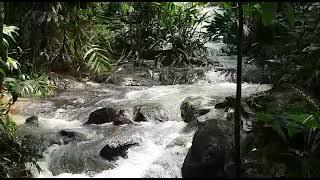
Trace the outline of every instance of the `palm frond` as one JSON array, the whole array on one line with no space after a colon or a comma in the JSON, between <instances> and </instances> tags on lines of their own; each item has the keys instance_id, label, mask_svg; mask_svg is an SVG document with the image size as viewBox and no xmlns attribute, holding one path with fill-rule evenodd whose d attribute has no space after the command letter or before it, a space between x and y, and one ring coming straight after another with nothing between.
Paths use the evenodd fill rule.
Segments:
<instances>
[{"instance_id":1,"label":"palm frond","mask_svg":"<svg viewBox=\"0 0 320 180\"><path fill-rule=\"evenodd\" d=\"M15 26L8 26L4 24L3 29L3 34L4 34L11 38L14 42L16 42L14 37L13 34L17 35L18 36L19 36L18 32L19 28Z\"/></svg>"},{"instance_id":2,"label":"palm frond","mask_svg":"<svg viewBox=\"0 0 320 180\"><path fill-rule=\"evenodd\" d=\"M110 54L109 51L106 50L96 45L92 45L86 52L83 57L83 59L87 61L87 65L91 71L95 74L100 74L108 71L111 70L110 57L109 59Z\"/></svg>"}]
</instances>

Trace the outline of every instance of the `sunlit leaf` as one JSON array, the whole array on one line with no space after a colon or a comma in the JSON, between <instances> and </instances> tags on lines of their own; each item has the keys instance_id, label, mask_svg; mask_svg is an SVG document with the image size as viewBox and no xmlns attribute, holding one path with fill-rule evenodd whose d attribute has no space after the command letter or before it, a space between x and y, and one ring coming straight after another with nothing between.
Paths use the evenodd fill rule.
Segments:
<instances>
[{"instance_id":1,"label":"sunlit leaf","mask_svg":"<svg viewBox=\"0 0 320 180\"><path fill-rule=\"evenodd\" d=\"M18 67L21 65L16 60L10 57L7 57L7 61L6 64L9 70L18 69Z\"/></svg>"}]
</instances>

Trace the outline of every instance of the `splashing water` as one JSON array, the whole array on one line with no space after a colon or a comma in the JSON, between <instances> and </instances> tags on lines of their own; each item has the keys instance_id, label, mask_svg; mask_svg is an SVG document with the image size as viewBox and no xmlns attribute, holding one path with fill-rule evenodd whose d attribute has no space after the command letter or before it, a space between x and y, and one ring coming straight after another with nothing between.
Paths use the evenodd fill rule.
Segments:
<instances>
[{"instance_id":1,"label":"splashing water","mask_svg":"<svg viewBox=\"0 0 320 180\"><path fill-rule=\"evenodd\" d=\"M181 120L180 113L180 105L185 98L191 96L214 97L224 97L235 94L236 84L227 82L213 70L206 73L207 81L200 81L194 84L188 85L179 85L144 87L119 87L104 85L95 86L87 85L87 88L73 92L69 91L63 93L54 98L57 102L53 102L49 100L43 102L35 103L25 109L26 113L33 113L43 107L44 111L38 111L41 131L52 131L56 132L62 129L67 129L84 134L87 139L79 142L75 142L65 145L59 145L55 144L46 149L45 156L39 163L43 171L39 174L35 173L37 177L138 177L181 177L181 169L183 161L191 144L194 131L187 133L181 131L187 124ZM118 104L126 108L131 108L135 105L148 102L159 103L168 111L170 121L158 123L152 122L148 122L136 123L132 125L123 125L115 127L110 123L89 127L85 127L80 124L86 121L90 112L113 103ZM130 139L139 141L139 146L134 146L128 149L127 154L127 158L120 158L114 162L109 162L99 157L99 152L103 146L112 142L122 142ZM265 85L243 83L242 88L242 94L244 97L257 92L268 90L271 86ZM63 102L68 102L68 104L61 105Z\"/></svg>"}]
</instances>

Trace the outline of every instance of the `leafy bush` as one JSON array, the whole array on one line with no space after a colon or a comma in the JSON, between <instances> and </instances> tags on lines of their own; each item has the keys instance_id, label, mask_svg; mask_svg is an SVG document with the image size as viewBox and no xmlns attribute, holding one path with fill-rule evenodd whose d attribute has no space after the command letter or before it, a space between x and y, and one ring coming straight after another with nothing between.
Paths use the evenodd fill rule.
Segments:
<instances>
[{"instance_id":1,"label":"leafy bush","mask_svg":"<svg viewBox=\"0 0 320 180\"><path fill-rule=\"evenodd\" d=\"M156 64L165 66L174 65L180 65L197 63L201 51L204 51L203 43L199 39L201 38L195 38L197 25L205 19L205 17L198 17L198 12L195 4L189 3L185 4L181 3L167 3L120 3L116 6L112 3L109 4L109 8L114 5L114 11L119 12L109 19L111 24L115 25L109 28L113 29L116 27L121 30L114 36L117 40L111 49L120 51L124 50L128 53L133 52L131 55L136 65L142 64L144 60L154 60Z\"/></svg>"}]
</instances>

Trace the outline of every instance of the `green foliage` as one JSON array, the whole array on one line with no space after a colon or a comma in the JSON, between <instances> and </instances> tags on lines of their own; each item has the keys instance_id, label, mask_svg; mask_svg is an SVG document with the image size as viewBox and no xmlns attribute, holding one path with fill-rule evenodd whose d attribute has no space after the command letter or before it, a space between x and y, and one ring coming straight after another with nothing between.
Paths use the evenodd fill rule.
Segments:
<instances>
[{"instance_id":1,"label":"green foliage","mask_svg":"<svg viewBox=\"0 0 320 180\"><path fill-rule=\"evenodd\" d=\"M196 51L204 51L203 42L199 42L199 38L195 38L197 26L205 19L206 16L198 17L197 14L196 4L190 3L173 3L165 2L163 3L119 3L117 6L112 3L108 4L114 8L116 8L117 14L110 18L111 24L115 24L110 29L123 29L114 36L117 40L113 45L112 49L119 53L123 49L128 53L132 52L132 59L136 64L140 64L145 60L153 60L164 66L173 65L180 65L194 63L191 57L199 57L200 52L197 55Z\"/></svg>"},{"instance_id":2,"label":"green foliage","mask_svg":"<svg viewBox=\"0 0 320 180\"><path fill-rule=\"evenodd\" d=\"M0 154L0 160L1 158L0 164L1 172L5 174L0 174L0 177L30 177L31 175L27 168L25 164L30 163L35 166L40 173L41 169L37 163L37 162L42 156L34 149L27 146L23 143L18 140L15 135L16 125L8 115L0 116L0 147L1 145Z\"/></svg>"},{"instance_id":3,"label":"green foliage","mask_svg":"<svg viewBox=\"0 0 320 180\"><path fill-rule=\"evenodd\" d=\"M92 45L86 52L84 55L83 59L87 61L87 65L94 74L100 75L100 74L108 71L111 70L111 67L108 56L107 54L109 53L107 50L103 49L96 45Z\"/></svg>"},{"instance_id":4,"label":"green foliage","mask_svg":"<svg viewBox=\"0 0 320 180\"><path fill-rule=\"evenodd\" d=\"M16 128L17 128L15 123L10 116L6 115L4 117L2 126L3 126L5 133L6 131L8 135L13 138L16 136Z\"/></svg>"},{"instance_id":5,"label":"green foliage","mask_svg":"<svg viewBox=\"0 0 320 180\"><path fill-rule=\"evenodd\" d=\"M272 129L271 134L265 134L263 135L269 137L269 141L265 141L255 144L254 151L250 151L249 155L256 158L259 162L258 168L260 173L267 175L277 176L276 174L280 171L285 171L285 173L280 176L291 177L318 177L319 163L320 158L319 155L320 150L318 146L320 142L319 136L320 134L319 128L320 124L318 113L310 114L288 109L285 114L277 114L260 112L255 115L259 123L263 123L265 127L271 127ZM275 168L280 164L285 165L280 169Z\"/></svg>"},{"instance_id":6,"label":"green foliage","mask_svg":"<svg viewBox=\"0 0 320 180\"><path fill-rule=\"evenodd\" d=\"M51 95L54 93L54 87L50 81L49 81L47 76L45 75L33 75L33 74L30 76L26 76L22 75L21 78L18 83L18 92L20 92L21 96L37 96L42 97L46 96Z\"/></svg>"},{"instance_id":7,"label":"green foliage","mask_svg":"<svg viewBox=\"0 0 320 180\"><path fill-rule=\"evenodd\" d=\"M273 32L269 29L274 26L280 26L293 25L294 21L294 14L292 5L290 3L266 2L252 2L243 4L244 18L244 38L243 43L245 55L249 49L256 49L252 47L258 45L262 42L268 42L274 38L268 35ZM223 42L227 43L232 53L236 53L235 49L237 40L236 37L238 24L237 26L237 22L238 13L236 10L236 4L232 3L225 2L220 4L222 14L215 12L215 17L212 21L210 25L207 26L208 36L215 40L220 40L219 36L223 36ZM278 19L288 19L284 22L279 22ZM277 7L281 5L281 9ZM283 14L287 15L284 18Z\"/></svg>"}]
</instances>

